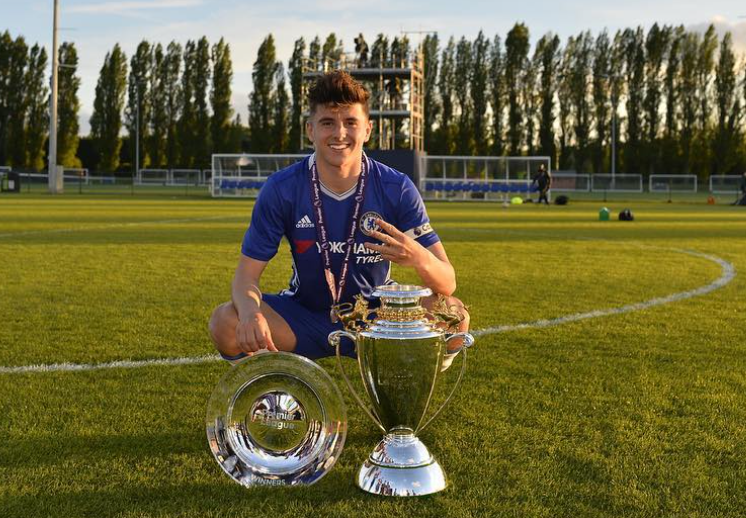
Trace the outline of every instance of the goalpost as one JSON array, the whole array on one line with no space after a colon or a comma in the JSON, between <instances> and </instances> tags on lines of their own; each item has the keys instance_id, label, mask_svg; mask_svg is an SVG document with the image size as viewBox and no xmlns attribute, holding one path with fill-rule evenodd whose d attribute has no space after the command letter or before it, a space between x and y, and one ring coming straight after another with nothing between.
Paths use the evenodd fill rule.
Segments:
<instances>
[{"instance_id":1,"label":"goalpost","mask_svg":"<svg viewBox=\"0 0 746 518\"><path fill-rule=\"evenodd\" d=\"M698 189L697 175L683 175L651 174L649 177L649 193L696 193Z\"/></svg>"},{"instance_id":2,"label":"goalpost","mask_svg":"<svg viewBox=\"0 0 746 518\"><path fill-rule=\"evenodd\" d=\"M302 154L213 154L212 159L212 176L209 187L213 197L236 197L255 198L268 176L301 160L308 155Z\"/></svg>"},{"instance_id":3,"label":"goalpost","mask_svg":"<svg viewBox=\"0 0 746 518\"><path fill-rule=\"evenodd\" d=\"M740 184L742 177L741 175L711 175L709 178L709 192L715 194L736 194L740 192Z\"/></svg>"},{"instance_id":4,"label":"goalpost","mask_svg":"<svg viewBox=\"0 0 746 518\"><path fill-rule=\"evenodd\" d=\"M606 191L624 193L643 193L643 179L642 175L636 174L595 174L591 176L591 192L601 192Z\"/></svg>"},{"instance_id":5,"label":"goalpost","mask_svg":"<svg viewBox=\"0 0 746 518\"><path fill-rule=\"evenodd\" d=\"M423 156L420 162L419 190L425 200L500 201L515 195L527 195L536 190L532 185L532 179L543 164L548 172L551 168L550 157L536 156L530 157L458 156Z\"/></svg>"}]
</instances>

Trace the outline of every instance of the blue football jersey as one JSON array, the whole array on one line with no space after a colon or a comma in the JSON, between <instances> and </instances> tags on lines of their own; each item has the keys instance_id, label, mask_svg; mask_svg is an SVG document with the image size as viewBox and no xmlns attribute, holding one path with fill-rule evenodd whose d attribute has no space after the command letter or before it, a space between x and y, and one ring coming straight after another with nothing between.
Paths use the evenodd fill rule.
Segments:
<instances>
[{"instance_id":1,"label":"blue football jersey","mask_svg":"<svg viewBox=\"0 0 746 518\"><path fill-rule=\"evenodd\" d=\"M329 310L332 303L331 295L323 273L323 260L318 240L310 184L310 168L313 163L314 154L301 161L270 176L261 190L253 210L251 222L243 240L242 252L245 256L266 262L274 257L283 236L288 240L292 251L293 269L289 287L281 294L292 297L311 310ZM368 182L351 258L347 281L342 297L342 302L351 302L354 295L361 293L369 299L375 287L386 283L390 278L391 263L383 259L379 253L366 249L364 242L381 243L369 236L371 230L378 230L374 220L378 217L393 225L427 248L440 240L430 225L424 204L414 184L406 175L366 157L368 165ZM324 215L331 248L332 270L338 283L346 248L346 238L349 228L356 186L342 194L334 193L321 184Z\"/></svg>"}]
</instances>

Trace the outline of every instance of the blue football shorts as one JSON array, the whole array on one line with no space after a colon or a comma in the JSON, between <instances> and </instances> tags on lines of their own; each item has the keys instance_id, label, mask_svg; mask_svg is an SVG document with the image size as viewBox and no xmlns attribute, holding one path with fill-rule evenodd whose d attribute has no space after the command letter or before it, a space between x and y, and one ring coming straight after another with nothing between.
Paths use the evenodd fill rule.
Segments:
<instances>
[{"instance_id":1,"label":"blue football shorts","mask_svg":"<svg viewBox=\"0 0 746 518\"><path fill-rule=\"evenodd\" d=\"M287 322L296 337L296 347L293 352L313 360L335 355L337 350L328 343L328 336L332 331L344 329L340 322L332 323L328 311L315 312L309 309L294 300L289 296L270 294L263 294L262 301L268 305ZM356 359L354 344L351 340L343 337L341 341L341 351L343 355ZM221 355L227 360L236 360L246 356L245 352L232 357Z\"/></svg>"}]
</instances>

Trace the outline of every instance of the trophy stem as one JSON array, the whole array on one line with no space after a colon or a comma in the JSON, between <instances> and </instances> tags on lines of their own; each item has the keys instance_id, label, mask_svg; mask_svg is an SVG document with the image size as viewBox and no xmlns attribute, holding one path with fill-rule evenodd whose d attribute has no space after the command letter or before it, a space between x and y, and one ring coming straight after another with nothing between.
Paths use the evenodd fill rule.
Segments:
<instances>
[{"instance_id":1,"label":"trophy stem","mask_svg":"<svg viewBox=\"0 0 746 518\"><path fill-rule=\"evenodd\" d=\"M358 475L357 483L360 488L369 493L387 496L422 496L442 491L447 485L444 472L423 443L410 430L402 428L393 430L383 438L363 465Z\"/></svg>"}]
</instances>

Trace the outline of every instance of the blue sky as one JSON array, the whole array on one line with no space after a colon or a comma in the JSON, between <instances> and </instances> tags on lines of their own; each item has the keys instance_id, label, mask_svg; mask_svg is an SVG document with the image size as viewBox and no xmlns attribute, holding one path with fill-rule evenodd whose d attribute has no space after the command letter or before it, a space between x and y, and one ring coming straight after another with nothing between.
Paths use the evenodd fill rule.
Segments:
<instances>
[{"instance_id":1,"label":"blue sky","mask_svg":"<svg viewBox=\"0 0 746 518\"><path fill-rule=\"evenodd\" d=\"M606 27L611 33L620 28L641 25L648 28L652 23L684 25L701 31L713 21L720 31L731 30L739 50L746 53L746 1L711 1L575 0L566 2L531 0L516 2L417 0L380 0L373 2L342 0L290 0L280 2L245 0L60 0L60 39L75 41L80 59L81 132L88 133L97 76L106 53L118 41L129 57L142 39L166 44L173 39L182 42L206 35L212 44L223 36L231 47L234 69L234 106L245 122L247 96L251 88L251 69L260 42L271 32L275 37L279 56L285 63L290 56L295 39L303 35L308 41L318 34L323 38L332 31L343 39L348 50L352 50L353 38L361 31L370 43L378 32L382 32L392 37L404 31L437 31L442 41L452 35L473 38L481 29L491 38L496 34L505 35L516 21L525 22L530 29L533 42L549 30L563 38L590 29L594 34ZM0 31L8 29L13 36L22 35L30 42L38 42L51 49L53 0L0 0ZM417 42L417 35L409 37Z\"/></svg>"}]
</instances>

